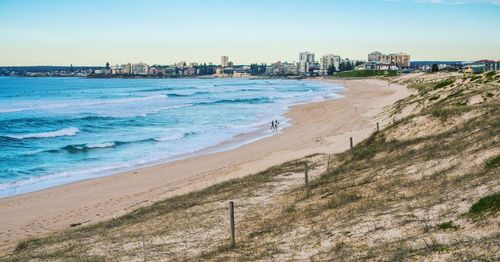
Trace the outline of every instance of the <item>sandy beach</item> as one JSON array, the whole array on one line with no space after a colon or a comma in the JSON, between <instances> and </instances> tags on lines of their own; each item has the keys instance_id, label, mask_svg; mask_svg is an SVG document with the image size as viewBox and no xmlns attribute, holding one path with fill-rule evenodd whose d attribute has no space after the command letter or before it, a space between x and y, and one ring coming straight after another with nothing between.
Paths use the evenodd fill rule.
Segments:
<instances>
[{"instance_id":1,"label":"sandy beach","mask_svg":"<svg viewBox=\"0 0 500 262\"><path fill-rule=\"evenodd\" d=\"M55 231L70 228L71 224L87 224L118 216L140 207L165 198L203 188L230 179L255 173L284 162L316 153L337 153L349 148L349 137L353 137L354 143L361 141L375 131L377 122L383 127L392 120L384 112L384 108L409 95L410 91L406 87L371 78L370 80L357 80L333 81L345 87L344 98L294 106L287 113L292 125L277 134L229 151L204 154L173 162L147 167L110 176L92 179L21 195L0 199L0 254L9 251L22 239L49 234Z\"/></svg>"}]
</instances>

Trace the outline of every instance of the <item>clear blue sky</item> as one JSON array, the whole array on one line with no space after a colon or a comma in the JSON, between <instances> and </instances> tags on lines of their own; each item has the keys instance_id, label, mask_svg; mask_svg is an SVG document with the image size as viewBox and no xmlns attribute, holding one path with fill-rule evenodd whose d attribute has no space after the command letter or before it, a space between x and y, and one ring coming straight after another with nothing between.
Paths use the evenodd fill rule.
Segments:
<instances>
[{"instance_id":1,"label":"clear blue sky","mask_svg":"<svg viewBox=\"0 0 500 262\"><path fill-rule=\"evenodd\" d=\"M220 63L220 55L228 55L232 61L238 64L254 62L297 61L299 51L309 50L316 53L317 58L328 52L355 59L365 59L368 52L377 50L383 52L406 52L412 55L412 60L474 60L486 58L500 59L500 0L353 0L347 1L325 0L192 0L185 1L89 0L85 1L61 0L0 0L0 65L100 65L108 61L112 64L139 62L167 64L182 61L191 61Z\"/></svg>"}]
</instances>

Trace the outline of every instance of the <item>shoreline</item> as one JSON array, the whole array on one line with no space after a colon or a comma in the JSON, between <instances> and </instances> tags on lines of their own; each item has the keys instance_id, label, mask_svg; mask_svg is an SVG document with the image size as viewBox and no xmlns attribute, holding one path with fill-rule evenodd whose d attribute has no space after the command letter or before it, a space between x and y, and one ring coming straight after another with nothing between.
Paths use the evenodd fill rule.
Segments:
<instances>
[{"instance_id":1,"label":"shoreline","mask_svg":"<svg viewBox=\"0 0 500 262\"><path fill-rule=\"evenodd\" d=\"M337 83L335 83L333 93L327 95L320 99L312 98L308 101L297 102L285 106L279 117L283 118L278 132L268 132L268 126L263 123L252 124L253 130L238 133L227 139L205 147L188 152L178 154L128 166L119 165L120 167L105 168L100 171L96 171L91 173L84 173L76 175L61 175L57 173L39 177L32 178L35 182L30 182L30 178L27 182L14 187L16 192L9 194L4 194L0 190L0 200L37 192L93 179L116 175L137 170L170 163L190 158L233 150L245 145L267 138L280 133L286 128L290 127L290 118L286 116L292 107L305 104L313 103L342 98L341 93L345 91L345 88ZM25 182L21 180L13 183L20 182ZM312 82L318 80L308 80Z\"/></svg>"},{"instance_id":2,"label":"shoreline","mask_svg":"<svg viewBox=\"0 0 500 262\"><path fill-rule=\"evenodd\" d=\"M64 185L0 199L0 254L12 247L20 240L31 237L44 235L59 230L67 228L72 224L100 221L125 214L139 207L163 199L207 187L231 179L259 172L281 163L315 153L334 153L343 151L348 148L348 139L351 135L358 142L370 135L375 129L375 122L380 122L382 127L391 120L382 114L385 107L410 94L405 87L394 84L390 86L383 80L324 80L313 80L342 84L345 89L342 98L291 106L284 116L290 120L291 126L284 128L280 133L221 152L212 152L166 163L149 166L103 177L93 178Z\"/></svg>"}]
</instances>

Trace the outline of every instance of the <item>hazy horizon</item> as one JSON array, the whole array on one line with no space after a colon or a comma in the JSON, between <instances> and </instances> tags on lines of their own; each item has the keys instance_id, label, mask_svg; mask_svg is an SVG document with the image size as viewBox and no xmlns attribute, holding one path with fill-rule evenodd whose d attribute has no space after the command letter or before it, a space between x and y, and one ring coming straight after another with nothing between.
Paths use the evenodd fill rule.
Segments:
<instances>
[{"instance_id":1,"label":"hazy horizon","mask_svg":"<svg viewBox=\"0 0 500 262\"><path fill-rule=\"evenodd\" d=\"M22 1L2 0L0 4L0 33L3 39L0 51L0 66L57 65L92 66L140 62L152 64L170 64L182 61L220 64L220 55L227 55L235 64L268 63L279 61L297 61L299 51L314 51L317 60L322 55L330 53L353 59L365 59L368 52L377 51L385 53L404 52L410 54L413 61L470 61L484 59L500 59L500 35L495 34L500 26L500 0L486 0L407 0L307 1L271 1L233 2L225 0L211 2L196 0L185 3L165 1L150 1L143 3L128 1L98 1L70 2L57 0L47 1Z\"/></svg>"}]
</instances>

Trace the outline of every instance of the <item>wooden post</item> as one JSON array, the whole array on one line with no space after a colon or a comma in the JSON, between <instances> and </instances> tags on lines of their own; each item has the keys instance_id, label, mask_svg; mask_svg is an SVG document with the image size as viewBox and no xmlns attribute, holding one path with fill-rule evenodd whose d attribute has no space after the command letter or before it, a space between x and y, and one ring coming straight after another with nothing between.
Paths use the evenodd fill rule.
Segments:
<instances>
[{"instance_id":1,"label":"wooden post","mask_svg":"<svg viewBox=\"0 0 500 262\"><path fill-rule=\"evenodd\" d=\"M144 234L142 234L141 238L143 246L143 249L144 261L147 261L147 251L145 242L144 238Z\"/></svg>"},{"instance_id":2,"label":"wooden post","mask_svg":"<svg viewBox=\"0 0 500 262\"><path fill-rule=\"evenodd\" d=\"M351 152L353 148L353 139L354 138L350 137L350 148Z\"/></svg>"},{"instance_id":3,"label":"wooden post","mask_svg":"<svg viewBox=\"0 0 500 262\"><path fill-rule=\"evenodd\" d=\"M229 202L230 212L230 220L231 238L231 248L235 248L236 247L235 238L235 230L234 213L234 202L232 201Z\"/></svg>"},{"instance_id":4,"label":"wooden post","mask_svg":"<svg viewBox=\"0 0 500 262\"><path fill-rule=\"evenodd\" d=\"M328 158L328 159L326 171L328 172L329 170L329 168L331 156L329 153Z\"/></svg>"},{"instance_id":5,"label":"wooden post","mask_svg":"<svg viewBox=\"0 0 500 262\"><path fill-rule=\"evenodd\" d=\"M308 177L308 166L306 162L305 165L305 187L307 192L309 190Z\"/></svg>"},{"instance_id":6,"label":"wooden post","mask_svg":"<svg viewBox=\"0 0 500 262\"><path fill-rule=\"evenodd\" d=\"M378 121L376 125L377 127L377 132L381 131L380 130L379 127L379 123Z\"/></svg>"}]
</instances>

